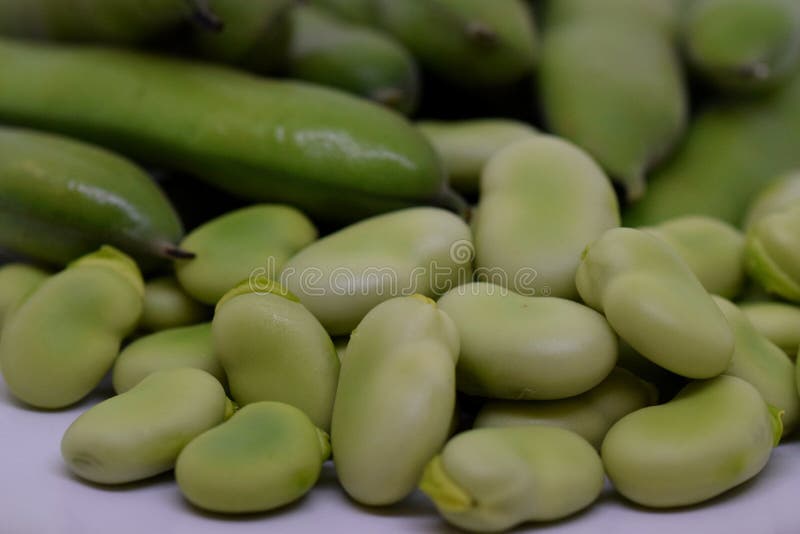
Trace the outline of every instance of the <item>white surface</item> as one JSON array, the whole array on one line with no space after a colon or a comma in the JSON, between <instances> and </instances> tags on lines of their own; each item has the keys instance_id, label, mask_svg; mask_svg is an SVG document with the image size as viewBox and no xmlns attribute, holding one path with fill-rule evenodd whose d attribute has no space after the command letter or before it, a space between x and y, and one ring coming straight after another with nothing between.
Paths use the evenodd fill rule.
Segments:
<instances>
[{"instance_id":1,"label":"white surface","mask_svg":"<svg viewBox=\"0 0 800 534\"><path fill-rule=\"evenodd\" d=\"M12 399L0 379L0 534L244 534L269 532L284 534L317 532L351 534L400 532L453 533L437 516L434 509L424 496L416 494L400 505L384 510L367 510L350 502L337 485L332 466L328 463L318 486L302 501L277 512L244 517L225 517L200 513L184 501L170 473L142 483L112 489L86 484L73 477L66 469L59 454L59 443L65 429L78 414L104 396L99 393L78 406L62 412L42 412L25 408ZM624 502L608 488L593 507L577 516L554 524L526 526L518 530L547 534L695 534L800 534L800 443L796 440L776 449L768 466L756 479L702 506L667 512L646 511Z\"/></svg>"}]
</instances>

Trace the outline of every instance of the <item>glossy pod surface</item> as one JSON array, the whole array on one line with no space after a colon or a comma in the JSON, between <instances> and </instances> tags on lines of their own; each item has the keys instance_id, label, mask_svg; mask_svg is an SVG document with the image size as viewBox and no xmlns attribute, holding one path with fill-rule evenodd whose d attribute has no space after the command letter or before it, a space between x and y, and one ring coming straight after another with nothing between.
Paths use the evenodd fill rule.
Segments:
<instances>
[{"instance_id":1,"label":"glossy pod surface","mask_svg":"<svg viewBox=\"0 0 800 534\"><path fill-rule=\"evenodd\" d=\"M617 200L610 183L600 167L585 153L570 143L551 136L542 135L515 143L496 153L484 168L481 183L481 198L472 222L476 244L476 265L478 277L507 287L522 294L577 298L574 279L582 250L606 230L620 225Z\"/></svg>"},{"instance_id":2,"label":"glossy pod surface","mask_svg":"<svg viewBox=\"0 0 800 534\"><path fill-rule=\"evenodd\" d=\"M757 475L766 464L781 434L780 421L770 410L755 388L743 380L730 376L721 376L710 380L691 383L673 400L663 405L645 408L626 416L611 428L602 445L602 456L606 471L616 490L629 499L644 506L659 508L691 505L707 500L728 490Z\"/></svg>"},{"instance_id":3,"label":"glossy pod surface","mask_svg":"<svg viewBox=\"0 0 800 534\"><path fill-rule=\"evenodd\" d=\"M419 93L419 77L414 59L408 51L388 34L346 22L313 6L297 6L292 13L292 38L288 63L291 77L341 89L378 102L405 114L410 114L415 110Z\"/></svg>"},{"instance_id":4,"label":"glossy pod surface","mask_svg":"<svg viewBox=\"0 0 800 534\"><path fill-rule=\"evenodd\" d=\"M769 292L795 302L800 302L800 202L791 208L761 218L747 231L746 264L748 274Z\"/></svg>"},{"instance_id":5,"label":"glossy pod surface","mask_svg":"<svg viewBox=\"0 0 800 534\"><path fill-rule=\"evenodd\" d=\"M257 402L244 407L235 413L228 421L202 434L190 442L180 453L175 468L176 480L183 494L191 503L205 510L224 513L249 513L270 510L297 500L312 488L319 476L323 462L330 454L329 436L313 424L303 412L289 405L276 402Z\"/></svg>"},{"instance_id":6,"label":"glossy pod surface","mask_svg":"<svg viewBox=\"0 0 800 534\"><path fill-rule=\"evenodd\" d=\"M10 263L0 267L0 332L2 332L3 325L7 322L11 315L39 285L43 283L49 275L46 271L33 266L21 263Z\"/></svg>"},{"instance_id":7,"label":"glossy pod surface","mask_svg":"<svg viewBox=\"0 0 800 534\"><path fill-rule=\"evenodd\" d=\"M287 260L298 251L315 240L317 236L317 230L308 218L299 211L289 206L263 204L235 210L205 223L188 234L182 242L181 247L195 254L196 258L177 261L175 267L178 280L188 293L202 302L214 304L228 291L243 281L259 275L272 279L276 279Z\"/></svg>"},{"instance_id":8,"label":"glossy pod surface","mask_svg":"<svg viewBox=\"0 0 800 534\"><path fill-rule=\"evenodd\" d=\"M745 314L752 325L765 337L781 348L792 358L796 357L800 344L800 307L791 304L778 302L753 302L751 303L742 303L738 306Z\"/></svg>"},{"instance_id":9,"label":"glossy pod surface","mask_svg":"<svg viewBox=\"0 0 800 534\"><path fill-rule=\"evenodd\" d=\"M419 296L393 298L375 307L361 322L352 335L344 357L334 406L331 438L338 478L346 491L354 500L367 505L387 505L400 501L412 492L419 480L425 465L441 448L448 436L455 404L455 369L459 347L458 334L452 320L429 299Z\"/></svg>"},{"instance_id":10,"label":"glossy pod surface","mask_svg":"<svg viewBox=\"0 0 800 534\"><path fill-rule=\"evenodd\" d=\"M434 208L411 208L371 218L349 226L310 245L288 261L281 275L281 281L319 320L331 335L345 335L351 332L368 311L389 298L417 293L432 296L440 295L452 288L471 279L474 250L470 229L464 221L449 212Z\"/></svg>"},{"instance_id":11,"label":"glossy pod surface","mask_svg":"<svg viewBox=\"0 0 800 534\"><path fill-rule=\"evenodd\" d=\"M63 408L80 400L96 386L111 367L118 353L121 341L137 326L142 307L143 282L138 269L130 258L110 247L103 247L99 251L80 258L63 271L43 282L24 302L5 325L0 340L0 366L7 385L13 395L26 403L39 408Z\"/></svg>"},{"instance_id":12,"label":"glossy pod surface","mask_svg":"<svg viewBox=\"0 0 800 534\"><path fill-rule=\"evenodd\" d=\"M174 276L164 276L146 281L145 288L143 310L139 325L143 331L155 331L195 324L207 319L210 315L210 309L188 295L179 285Z\"/></svg>"},{"instance_id":13,"label":"glossy pod surface","mask_svg":"<svg viewBox=\"0 0 800 534\"><path fill-rule=\"evenodd\" d=\"M141 169L128 160L100 148L62 137L23 129L0 127L0 246L36 259L58 265L63 265L106 244L111 244L133 255L147 267L153 267L155 256L165 256L182 236L181 222L165 195Z\"/></svg>"},{"instance_id":14,"label":"glossy pod surface","mask_svg":"<svg viewBox=\"0 0 800 534\"><path fill-rule=\"evenodd\" d=\"M476 119L446 122L442 121L423 121L417 123L417 127L431 142L443 161L451 186L458 191L467 194L476 194L479 189L482 170L491 157L501 149L515 142L537 134L533 127L525 123L509 119Z\"/></svg>"},{"instance_id":15,"label":"glossy pod surface","mask_svg":"<svg viewBox=\"0 0 800 534\"><path fill-rule=\"evenodd\" d=\"M474 428L536 425L555 426L577 433L598 449L611 426L624 416L654 403L658 396L655 388L632 373L624 369L616 368L596 387L580 395L566 399L550 401L488 401L478 413L474 423Z\"/></svg>"},{"instance_id":16,"label":"glossy pod surface","mask_svg":"<svg viewBox=\"0 0 800 534\"><path fill-rule=\"evenodd\" d=\"M440 77L464 86L486 86L507 84L518 80L533 70L537 54L537 40L533 16L527 5L522 0L495 0L490 3L480 0L373 0L373 13L377 25L389 32L409 48L422 65Z\"/></svg>"},{"instance_id":17,"label":"glossy pod surface","mask_svg":"<svg viewBox=\"0 0 800 534\"><path fill-rule=\"evenodd\" d=\"M683 20L683 42L690 64L711 83L728 90L750 91L773 87L792 73L800 58L800 8L794 0L698 0L689 4Z\"/></svg>"},{"instance_id":18,"label":"glossy pod surface","mask_svg":"<svg viewBox=\"0 0 800 534\"><path fill-rule=\"evenodd\" d=\"M667 221L655 227L647 227L643 229L667 242L681 257L708 292L732 299L739 294L744 282L744 259L745 237L739 230L725 222L713 218L701 216L685 216Z\"/></svg>"},{"instance_id":19,"label":"glossy pod surface","mask_svg":"<svg viewBox=\"0 0 800 534\"><path fill-rule=\"evenodd\" d=\"M602 489L604 477L602 464L596 451L581 437L564 429L544 426L509 428L486 428L469 431L455 436L427 466L420 487L435 503L439 511L448 522L466 531L493 532L506 530L526 521L553 521L570 515L588 506L598 498Z\"/></svg>"},{"instance_id":20,"label":"glossy pod surface","mask_svg":"<svg viewBox=\"0 0 800 534\"><path fill-rule=\"evenodd\" d=\"M211 333L211 322L196 325L163 330L137 339L123 349L115 361L112 374L112 383L115 391L120 394L132 388L147 376L155 372L168 369L188 367L204 370L219 380L221 384L226 385L225 372L214 354Z\"/></svg>"},{"instance_id":21,"label":"glossy pod surface","mask_svg":"<svg viewBox=\"0 0 800 534\"><path fill-rule=\"evenodd\" d=\"M319 218L348 220L419 203L441 201L446 179L433 148L408 122L396 114L377 105L335 91L297 82L267 80L222 67L109 49L86 47L59 47L2 41L0 45L0 64L5 74L0 85L0 118L6 122L39 126L94 140L151 163L184 171L234 194L254 200L268 200L290 203Z\"/></svg>"},{"instance_id":22,"label":"glossy pod surface","mask_svg":"<svg viewBox=\"0 0 800 534\"><path fill-rule=\"evenodd\" d=\"M182 448L196 436L221 423L226 413L227 398L218 380L207 373L197 369L184 368L162 371L150 375L131 390L95 405L76 419L65 432L61 444L61 453L68 466L75 474L90 481L105 484L120 484L143 479L172 469Z\"/></svg>"},{"instance_id":23,"label":"glossy pod surface","mask_svg":"<svg viewBox=\"0 0 800 534\"><path fill-rule=\"evenodd\" d=\"M225 370L233 399L242 406L259 401L279 401L298 407L320 428L328 431L339 372L339 361L332 341L318 320L291 294L277 284L261 279L252 286L247 282L231 290L218 303L212 325L212 335L214 352Z\"/></svg>"},{"instance_id":24,"label":"glossy pod surface","mask_svg":"<svg viewBox=\"0 0 800 534\"><path fill-rule=\"evenodd\" d=\"M734 346L734 336L723 314L683 260L662 240L643 231L626 228L609 230L596 242L587 248L576 277L577 287L585 303L603 312L613 329L639 353L665 369L690 378L710 378L724 372L730 363Z\"/></svg>"},{"instance_id":25,"label":"glossy pod surface","mask_svg":"<svg viewBox=\"0 0 800 534\"><path fill-rule=\"evenodd\" d=\"M617 357L616 337L603 316L590 308L568 300L549 297L525 297L493 284L479 282L454 288L440 299L439 307L452 318L460 334L461 348L457 369L459 390L472 395L515 400L546 399L560 399L580 394L596 386L613 370Z\"/></svg>"},{"instance_id":26,"label":"glossy pod surface","mask_svg":"<svg viewBox=\"0 0 800 534\"><path fill-rule=\"evenodd\" d=\"M793 374L794 367L791 359L777 346L760 334L736 305L715 295L714 299L731 326L735 339L735 347L731 363L725 374L741 378L754 386L769 405L783 412L782 418L784 434L790 433L795 427L800 416L800 397L797 392Z\"/></svg>"}]
</instances>

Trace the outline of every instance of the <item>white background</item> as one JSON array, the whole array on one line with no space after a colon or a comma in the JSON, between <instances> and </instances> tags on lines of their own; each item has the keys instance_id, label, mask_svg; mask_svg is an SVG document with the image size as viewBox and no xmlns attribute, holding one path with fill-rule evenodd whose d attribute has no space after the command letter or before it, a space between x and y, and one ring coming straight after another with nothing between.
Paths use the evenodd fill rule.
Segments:
<instances>
[{"instance_id":1,"label":"white background","mask_svg":"<svg viewBox=\"0 0 800 534\"><path fill-rule=\"evenodd\" d=\"M284 534L317 532L354 534L396 532L455 533L438 518L432 505L422 494L416 494L404 502L388 509L368 509L357 506L346 498L336 482L332 465L328 463L316 488L300 502L273 513L241 517L224 517L199 512L184 501L170 473L139 483L117 488L106 488L81 482L68 472L61 460L59 446L62 433L78 414L104 397L99 392L76 407L60 412L32 411L13 400L0 380L0 534L234 534L267 533ZM527 525L517 530L548 534L695 534L800 534L800 442L796 439L775 450L768 466L756 479L704 505L675 511L659 512L648 511L623 501L609 487L592 508L576 516L554 524Z\"/></svg>"}]
</instances>

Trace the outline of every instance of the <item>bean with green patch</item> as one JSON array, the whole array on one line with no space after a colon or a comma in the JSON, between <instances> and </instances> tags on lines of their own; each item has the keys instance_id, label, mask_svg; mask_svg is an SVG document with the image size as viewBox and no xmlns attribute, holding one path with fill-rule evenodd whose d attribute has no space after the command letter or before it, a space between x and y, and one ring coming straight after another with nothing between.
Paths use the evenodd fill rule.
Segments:
<instances>
[{"instance_id":1,"label":"bean with green patch","mask_svg":"<svg viewBox=\"0 0 800 534\"><path fill-rule=\"evenodd\" d=\"M328 434L316 427L303 412L292 406L277 402L257 402L243 407L224 423L196 437L179 454L175 468L176 480L184 496L197 507L214 512L227 513L245 513L262 512L283 506L300 498L311 489L318 480L323 463L331 453Z\"/></svg>"},{"instance_id":2,"label":"bean with green patch","mask_svg":"<svg viewBox=\"0 0 800 534\"><path fill-rule=\"evenodd\" d=\"M188 295L180 286L174 276L165 276L148 280L145 284L143 310L139 325L142 330L151 332L195 324L207 320L210 315L210 310L205 306Z\"/></svg>"}]
</instances>

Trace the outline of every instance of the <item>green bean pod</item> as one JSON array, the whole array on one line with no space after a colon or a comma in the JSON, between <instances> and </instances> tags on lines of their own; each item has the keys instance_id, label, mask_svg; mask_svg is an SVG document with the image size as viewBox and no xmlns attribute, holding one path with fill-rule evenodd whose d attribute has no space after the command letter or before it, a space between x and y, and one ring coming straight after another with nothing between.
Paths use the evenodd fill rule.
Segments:
<instances>
[{"instance_id":1,"label":"green bean pod","mask_svg":"<svg viewBox=\"0 0 800 534\"><path fill-rule=\"evenodd\" d=\"M615 335L602 315L587 307L569 300L549 297L525 297L494 284L479 282L455 287L440 299L439 307L453 319L462 341L457 370L457 383L459 391L479 396L515 400L543 400L567 398L586 392L604 380L613 369L617 358L617 341Z\"/></svg>"},{"instance_id":2,"label":"green bean pod","mask_svg":"<svg viewBox=\"0 0 800 534\"><path fill-rule=\"evenodd\" d=\"M106 244L111 244L133 255L147 268L155 266L155 258L181 254L174 245L183 233L181 222L165 195L142 170L128 160L99 148L58 136L22 129L0 127L0 246L29 257L57 265L63 265Z\"/></svg>"},{"instance_id":3,"label":"green bean pod","mask_svg":"<svg viewBox=\"0 0 800 534\"><path fill-rule=\"evenodd\" d=\"M0 44L0 66L5 74L0 82L0 120L10 123L33 125L91 139L160 166L180 170L234 194L256 201L266 200L290 203L317 217L345 221L420 203L438 203L461 209L463 205L446 186L444 172L433 148L405 119L377 105L336 91L298 82L268 80L223 67L104 48L50 46L2 40Z\"/></svg>"},{"instance_id":4,"label":"green bean pod","mask_svg":"<svg viewBox=\"0 0 800 534\"><path fill-rule=\"evenodd\" d=\"M741 311L745 314L752 325L764 336L786 352L789 357L794 358L800 348L800 307L791 304L778 302L748 302L739 304Z\"/></svg>"},{"instance_id":5,"label":"green bean pod","mask_svg":"<svg viewBox=\"0 0 800 534\"><path fill-rule=\"evenodd\" d=\"M765 216L788 209L795 205L800 204L800 171L794 170L780 177L760 192L750 204L743 224L744 228L748 229Z\"/></svg>"},{"instance_id":6,"label":"green bean pod","mask_svg":"<svg viewBox=\"0 0 800 534\"><path fill-rule=\"evenodd\" d=\"M281 68L285 64L292 29L289 23L289 14L293 4L292 0L203 0L207 5L207 10L220 21L221 27L209 32L207 20L195 18L197 25L190 38L190 51L204 58L240 66L261 73L270 73Z\"/></svg>"},{"instance_id":7,"label":"green bean pod","mask_svg":"<svg viewBox=\"0 0 800 534\"><path fill-rule=\"evenodd\" d=\"M800 203L796 203L792 208L761 218L748 230L745 260L748 274L770 293L775 294L794 302L800 302Z\"/></svg>"},{"instance_id":8,"label":"green bean pod","mask_svg":"<svg viewBox=\"0 0 800 534\"><path fill-rule=\"evenodd\" d=\"M503 148L515 142L537 134L536 130L528 124L509 119L473 119L457 121L422 121L417 123L418 129L430 140L442 159L452 187L461 193L472 195L478 192L483 168L493 155Z\"/></svg>"},{"instance_id":9,"label":"green bean pod","mask_svg":"<svg viewBox=\"0 0 800 534\"><path fill-rule=\"evenodd\" d=\"M323 9L339 17L344 20L364 25L375 24L375 11L376 5L373 0L309 0L309 4Z\"/></svg>"},{"instance_id":10,"label":"green bean pod","mask_svg":"<svg viewBox=\"0 0 800 534\"><path fill-rule=\"evenodd\" d=\"M675 399L665 404L642 409L625 417L613 426L604 440L601 452L606 472L616 489L625 497L641 505L656 508L683 506L699 503L721 494L757 475L766 464L782 433L780 416L770 409L756 389L745 381L736 377L725 375L709 380L693 382L681 391Z\"/></svg>"},{"instance_id":11,"label":"green bean pod","mask_svg":"<svg viewBox=\"0 0 800 534\"><path fill-rule=\"evenodd\" d=\"M388 505L400 501L412 492L419 480L426 464L439 450L447 438L453 415L455 396L455 368L459 347L458 334L452 320L427 297L416 295L391 299L378 305L366 315L352 335L343 362L334 406L331 439L337 474L344 489L354 500L367 505Z\"/></svg>"},{"instance_id":12,"label":"green bean pod","mask_svg":"<svg viewBox=\"0 0 800 534\"><path fill-rule=\"evenodd\" d=\"M419 90L419 77L414 59L404 47L387 34L341 20L321 9L310 6L299 6L292 11L292 36L288 62L288 73L293 78L333 87L373 100L407 115L412 113L416 108Z\"/></svg>"},{"instance_id":13,"label":"green bean pod","mask_svg":"<svg viewBox=\"0 0 800 534\"><path fill-rule=\"evenodd\" d=\"M724 372L729 366L734 348L734 336L724 316L687 265L670 246L658 238L643 231L626 228L611 229L586 249L576 277L577 288L585 303L604 313L612 328L640 354L670 371L691 378L711 378Z\"/></svg>"},{"instance_id":14,"label":"green bean pod","mask_svg":"<svg viewBox=\"0 0 800 534\"><path fill-rule=\"evenodd\" d=\"M140 329L151 332L195 324L204 321L210 316L209 309L188 295L179 285L174 276L165 276L148 280L145 285L145 289L142 315L139 324Z\"/></svg>"},{"instance_id":15,"label":"green bean pod","mask_svg":"<svg viewBox=\"0 0 800 534\"><path fill-rule=\"evenodd\" d=\"M305 248L287 262L281 275L281 281L325 327L331 335L347 335L372 308L389 298L417 293L432 296L441 295L450 289L471 279L474 250L470 229L464 221L449 212L434 208L411 208L364 220L325 237Z\"/></svg>"},{"instance_id":16,"label":"green bean pod","mask_svg":"<svg viewBox=\"0 0 800 534\"><path fill-rule=\"evenodd\" d=\"M255 276L264 276L270 279L276 279L284 265L293 255L316 239L317 231L312 222L301 212L291 206L262 204L229 212L206 223L190 232L181 243L181 247L194 253L196 258L176 261L175 265L176 275L183 288L196 299L207 304L214 304L228 291L241 282Z\"/></svg>"},{"instance_id":17,"label":"green bean pod","mask_svg":"<svg viewBox=\"0 0 800 534\"><path fill-rule=\"evenodd\" d=\"M566 399L547 401L488 401L479 411L474 422L475 428L539 425L560 427L578 434L598 449L610 427L626 415L647 406L655 404L658 394L655 388L629 371L621 368L615 368L606 379L594 388L580 395Z\"/></svg>"},{"instance_id":18,"label":"green bean pod","mask_svg":"<svg viewBox=\"0 0 800 534\"><path fill-rule=\"evenodd\" d=\"M475 236L477 277L509 288L521 294L576 298L575 275L583 248L607 230L619 225L619 211L616 197L609 181L598 165L583 151L570 143L554 137L542 135L515 143L503 149L493 156L483 170L480 201L472 223Z\"/></svg>"},{"instance_id":19,"label":"green bean pod","mask_svg":"<svg viewBox=\"0 0 800 534\"><path fill-rule=\"evenodd\" d=\"M222 422L226 414L228 405L224 390L216 378L198 369L182 368L157 372L147 377L131 390L95 405L76 419L65 432L61 442L61 453L69 468L76 474L89 481L105 484L121 484L147 478L172 469L181 449L195 437Z\"/></svg>"},{"instance_id":20,"label":"green bean pod","mask_svg":"<svg viewBox=\"0 0 800 534\"><path fill-rule=\"evenodd\" d=\"M21 263L10 263L0 267L0 336L4 325L16 310L48 277L49 273L37 267Z\"/></svg>"},{"instance_id":21,"label":"green bean pod","mask_svg":"<svg viewBox=\"0 0 800 534\"><path fill-rule=\"evenodd\" d=\"M537 58L537 37L532 13L523 0L494 0L489 3L482 0L373 0L372 12L377 25L389 32L409 48L423 66L440 77L463 86L493 86L509 84L532 72Z\"/></svg>"},{"instance_id":22,"label":"green bean pod","mask_svg":"<svg viewBox=\"0 0 800 534\"><path fill-rule=\"evenodd\" d=\"M726 298L735 298L741 291L745 280L744 259L745 237L739 230L725 222L713 218L701 216L685 216L666 221L655 227L646 227L642 229L660 238L669 244L687 264L706 290L710 293L719 295Z\"/></svg>"},{"instance_id":23,"label":"green bean pod","mask_svg":"<svg viewBox=\"0 0 800 534\"><path fill-rule=\"evenodd\" d=\"M564 24L569 24L577 20L594 20L611 19L639 25L647 25L663 31L664 35L674 36L678 30L680 16L679 2L675 0L604 0L600 2L593 0L547 0L543 6L544 21L547 28L551 28Z\"/></svg>"},{"instance_id":24,"label":"green bean pod","mask_svg":"<svg viewBox=\"0 0 800 534\"><path fill-rule=\"evenodd\" d=\"M464 530L478 532L495 532L507 530L526 521L551 521L563 518L589 506L598 498L603 486L604 474L599 456L590 444L576 434L559 427L528 427L476 429L456 435L427 466L420 487L434 502L442 516L450 523Z\"/></svg>"},{"instance_id":25,"label":"green bean pod","mask_svg":"<svg viewBox=\"0 0 800 534\"><path fill-rule=\"evenodd\" d=\"M241 405L262 401L279 401L295 406L307 414L315 425L327 431L330 427L330 422L340 365L333 343L319 321L289 292L272 281L261 278L253 281L247 281L229 291L218 303L212 323L212 335L214 352L225 370L233 399Z\"/></svg>"},{"instance_id":26,"label":"green bean pod","mask_svg":"<svg viewBox=\"0 0 800 534\"><path fill-rule=\"evenodd\" d=\"M710 82L723 90L754 91L772 87L788 78L800 62L800 9L794 0L696 0L690 3L683 18L683 43L690 65Z\"/></svg>"},{"instance_id":27,"label":"green bean pod","mask_svg":"<svg viewBox=\"0 0 800 534\"><path fill-rule=\"evenodd\" d=\"M113 364L123 338L133 331L139 321L144 289L141 275L135 263L127 256L113 248L105 246L98 251L83 257L38 286L6 323L0 341L0 367L9 390L15 397L35 407L53 409L66 407L80 400L95 388Z\"/></svg>"},{"instance_id":28,"label":"green bean pod","mask_svg":"<svg viewBox=\"0 0 800 534\"><path fill-rule=\"evenodd\" d=\"M730 324L735 336L735 348L731 363L725 374L738 377L748 382L756 388L767 403L782 412L783 434L787 435L795 428L800 417L800 398L797 394L792 372L794 367L791 359L773 343L759 333L744 314L735 304L715 295L714 299Z\"/></svg>"},{"instance_id":29,"label":"green bean pod","mask_svg":"<svg viewBox=\"0 0 800 534\"><path fill-rule=\"evenodd\" d=\"M184 22L194 18L203 23L207 31L218 24L216 17L207 9L202 0L82 0L78 2L64 2L60 0L4 0L0 5L0 34L26 38L74 41L91 41L130 45L149 42L174 30Z\"/></svg>"},{"instance_id":30,"label":"green bean pod","mask_svg":"<svg viewBox=\"0 0 800 534\"><path fill-rule=\"evenodd\" d=\"M638 200L646 190L645 176L650 169L671 153L684 131L688 115L688 99L679 58L670 38L647 24L646 20L626 21L623 17L579 17L547 29L543 38L539 85L545 120L551 131L572 141L595 157L612 178L623 185L628 200Z\"/></svg>"},{"instance_id":31,"label":"green bean pod","mask_svg":"<svg viewBox=\"0 0 800 534\"><path fill-rule=\"evenodd\" d=\"M194 505L213 512L230 513L247 513L267 511L287 504L300 498L312 488L319 477L323 463L331 453L328 434L317 428L303 412L292 406L276 402L258 402L243 407L224 423L196 437L179 454L175 468L176 480L184 496Z\"/></svg>"},{"instance_id":32,"label":"green bean pod","mask_svg":"<svg viewBox=\"0 0 800 534\"><path fill-rule=\"evenodd\" d=\"M116 393L121 394L131 389L146 377L155 372L168 369L188 367L204 370L219 380L224 386L227 382L224 370L213 352L211 329L211 322L196 325L167 329L139 338L124 348L116 358L112 372L112 383Z\"/></svg>"},{"instance_id":33,"label":"green bean pod","mask_svg":"<svg viewBox=\"0 0 800 534\"><path fill-rule=\"evenodd\" d=\"M629 226L653 225L681 215L708 215L738 226L748 206L759 191L782 174L800 166L800 154L794 140L800 137L800 76L795 76L786 86L761 97L718 102L702 110L694 117L683 142L675 155L648 178L648 195L626 209L624 216L624 223Z\"/></svg>"}]
</instances>

